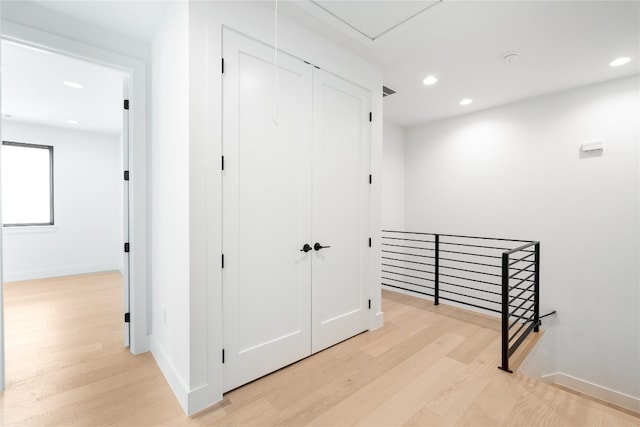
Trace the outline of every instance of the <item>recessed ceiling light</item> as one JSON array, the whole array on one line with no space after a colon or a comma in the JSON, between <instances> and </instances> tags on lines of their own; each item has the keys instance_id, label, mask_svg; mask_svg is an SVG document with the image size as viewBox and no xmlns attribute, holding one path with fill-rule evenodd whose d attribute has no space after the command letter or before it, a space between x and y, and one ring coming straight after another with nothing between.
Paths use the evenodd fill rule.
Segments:
<instances>
[{"instance_id":1,"label":"recessed ceiling light","mask_svg":"<svg viewBox=\"0 0 640 427\"><path fill-rule=\"evenodd\" d=\"M460 105L461 105L465 106L470 104L474 101L471 99L467 98L460 100Z\"/></svg>"},{"instance_id":2,"label":"recessed ceiling light","mask_svg":"<svg viewBox=\"0 0 640 427\"><path fill-rule=\"evenodd\" d=\"M627 57L620 57L610 62L609 64L611 67L615 67L627 64L628 63L631 61L631 58Z\"/></svg>"},{"instance_id":3,"label":"recessed ceiling light","mask_svg":"<svg viewBox=\"0 0 640 427\"><path fill-rule=\"evenodd\" d=\"M426 85L431 85L435 84L438 80L435 76L430 76L432 75L428 76L423 80L423 84Z\"/></svg>"},{"instance_id":4,"label":"recessed ceiling light","mask_svg":"<svg viewBox=\"0 0 640 427\"><path fill-rule=\"evenodd\" d=\"M78 121L74 120L66 120L66 123L74 125L77 125L78 123Z\"/></svg>"},{"instance_id":5,"label":"recessed ceiling light","mask_svg":"<svg viewBox=\"0 0 640 427\"><path fill-rule=\"evenodd\" d=\"M66 81L62 82L67 86L76 89L82 89L84 86L81 84L76 82L70 81Z\"/></svg>"}]
</instances>

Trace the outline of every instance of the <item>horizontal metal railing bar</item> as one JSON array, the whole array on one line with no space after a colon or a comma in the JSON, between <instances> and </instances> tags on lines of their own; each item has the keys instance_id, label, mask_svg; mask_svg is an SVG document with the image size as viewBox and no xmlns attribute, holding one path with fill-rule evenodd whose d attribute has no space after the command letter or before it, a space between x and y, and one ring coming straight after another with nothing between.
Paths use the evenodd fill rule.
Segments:
<instances>
[{"instance_id":1,"label":"horizontal metal railing bar","mask_svg":"<svg viewBox=\"0 0 640 427\"><path fill-rule=\"evenodd\" d=\"M531 270L526 268L519 271L512 276L514 276L520 273L524 272L535 273L535 269L533 270ZM509 277L511 278L520 279L517 277Z\"/></svg>"},{"instance_id":2,"label":"horizontal metal railing bar","mask_svg":"<svg viewBox=\"0 0 640 427\"><path fill-rule=\"evenodd\" d=\"M525 313L533 310L534 306L534 302L528 307L526 309L522 308L522 304L523 305L528 301L523 301L520 305L520 306L516 308L511 312L509 314L511 317L511 314L516 315L516 311L521 310L525 310L520 315L521 317ZM515 320L509 327L509 331L518 321L519 320Z\"/></svg>"},{"instance_id":3,"label":"horizontal metal railing bar","mask_svg":"<svg viewBox=\"0 0 640 427\"><path fill-rule=\"evenodd\" d=\"M425 263L416 261L399 259L395 258L385 257L383 255L382 259L399 261L400 262L405 262L410 263L423 265L430 266L435 266L435 264Z\"/></svg>"},{"instance_id":4,"label":"horizontal metal railing bar","mask_svg":"<svg viewBox=\"0 0 640 427\"><path fill-rule=\"evenodd\" d=\"M424 258L436 259L435 258L434 256L415 254L411 254L403 252L398 252L386 250L382 249L381 252L384 253L390 253L402 255L419 257Z\"/></svg>"},{"instance_id":5,"label":"horizontal metal railing bar","mask_svg":"<svg viewBox=\"0 0 640 427\"><path fill-rule=\"evenodd\" d=\"M463 277L440 273L440 276L451 277L449 278L454 278L471 281L474 282L482 283L500 287L502 286L499 284L493 283L491 282L474 279L471 279Z\"/></svg>"},{"instance_id":6,"label":"horizontal metal railing bar","mask_svg":"<svg viewBox=\"0 0 640 427\"><path fill-rule=\"evenodd\" d=\"M442 300L453 302L478 308L486 310L497 313L501 313L501 311L499 310L470 303L461 301L455 299L449 298L442 296L438 297Z\"/></svg>"},{"instance_id":7,"label":"horizontal metal railing bar","mask_svg":"<svg viewBox=\"0 0 640 427\"><path fill-rule=\"evenodd\" d=\"M522 301L523 305L527 302L531 302L532 304L525 308L526 307L516 307L513 305L508 306L513 309L507 314L509 314L509 318L519 318L521 319L525 314L529 312L533 312L535 308L534 306L534 302L530 297L529 299L523 300ZM522 311L519 314L518 311Z\"/></svg>"},{"instance_id":8,"label":"horizontal metal railing bar","mask_svg":"<svg viewBox=\"0 0 640 427\"><path fill-rule=\"evenodd\" d=\"M496 292L488 290L477 288L475 288L459 284L457 284L440 280L440 284L448 285L463 288L472 290L476 291L500 296L502 292Z\"/></svg>"},{"instance_id":9,"label":"horizontal metal railing bar","mask_svg":"<svg viewBox=\"0 0 640 427\"><path fill-rule=\"evenodd\" d=\"M435 288L425 285L417 284L410 282L405 281L389 277L382 277L382 279L389 280L414 286L430 289L434 289Z\"/></svg>"},{"instance_id":10,"label":"horizontal metal railing bar","mask_svg":"<svg viewBox=\"0 0 640 427\"><path fill-rule=\"evenodd\" d=\"M511 291L519 291L526 290L524 291L534 292L534 290L531 290L531 286L533 286L535 285L535 281L527 282L533 284L526 288L516 287L510 287L509 291L511 295L511 293L514 293Z\"/></svg>"},{"instance_id":11,"label":"horizontal metal railing bar","mask_svg":"<svg viewBox=\"0 0 640 427\"><path fill-rule=\"evenodd\" d=\"M493 273L480 272L480 271L464 269L455 267L440 265L440 269L444 268L473 273L476 274L486 275L496 277L502 277L502 275Z\"/></svg>"},{"instance_id":12,"label":"horizontal metal railing bar","mask_svg":"<svg viewBox=\"0 0 640 427\"><path fill-rule=\"evenodd\" d=\"M525 321L521 323L521 326L517 329L515 333L509 336L509 340L507 341L511 342L515 337L517 337L521 330L531 322L533 322L533 320L535 316L532 316L532 317Z\"/></svg>"},{"instance_id":13,"label":"horizontal metal railing bar","mask_svg":"<svg viewBox=\"0 0 640 427\"><path fill-rule=\"evenodd\" d=\"M537 253L533 252L525 257L521 258L509 263L509 267L510 267L519 263L524 262L531 264L535 264L535 259L533 259L530 261L526 258L529 258L535 255Z\"/></svg>"},{"instance_id":14,"label":"horizontal metal railing bar","mask_svg":"<svg viewBox=\"0 0 640 427\"><path fill-rule=\"evenodd\" d=\"M484 266L494 268L501 268L501 265L483 263L472 261L460 260L462 259L444 258L440 257L440 261L447 261L460 263L464 264L468 264ZM409 256L434 259L436 258L434 256L418 254L413 254L405 252L392 251L383 249L381 252L386 253ZM417 261L403 260L401 261L413 262ZM445 252L444 250L439 252ZM432 264L426 264L429 265L434 265ZM452 253L457 253L456 251ZM497 259L498 257L494 257Z\"/></svg>"},{"instance_id":15,"label":"horizontal metal railing bar","mask_svg":"<svg viewBox=\"0 0 640 427\"><path fill-rule=\"evenodd\" d=\"M381 266L400 268L406 270L421 272L422 273L435 274L435 272L431 271L422 270L420 269L416 269L408 267L399 266L390 264L382 263Z\"/></svg>"},{"instance_id":16,"label":"horizontal metal railing bar","mask_svg":"<svg viewBox=\"0 0 640 427\"><path fill-rule=\"evenodd\" d=\"M390 230L382 230L383 234L384 232L393 233L408 234L427 235L435 236L437 234L435 233L414 232L404 231Z\"/></svg>"},{"instance_id":17,"label":"horizontal metal railing bar","mask_svg":"<svg viewBox=\"0 0 640 427\"><path fill-rule=\"evenodd\" d=\"M513 249L509 250L505 252L508 256L509 255L513 253L522 251L527 248L533 246L540 243L537 241L532 241L528 243Z\"/></svg>"},{"instance_id":18,"label":"horizontal metal railing bar","mask_svg":"<svg viewBox=\"0 0 640 427\"><path fill-rule=\"evenodd\" d=\"M488 302L499 305L502 303L495 301L475 296L472 296L441 288L440 291L441 293L444 292L460 296L467 298L483 301Z\"/></svg>"},{"instance_id":19,"label":"horizontal metal railing bar","mask_svg":"<svg viewBox=\"0 0 640 427\"><path fill-rule=\"evenodd\" d=\"M528 240L516 239L494 238L490 237L472 236L459 235L447 234L440 234L438 235L446 237L467 238L471 239L488 240L502 241L517 242L532 242L534 241Z\"/></svg>"},{"instance_id":20,"label":"horizontal metal railing bar","mask_svg":"<svg viewBox=\"0 0 640 427\"><path fill-rule=\"evenodd\" d=\"M508 355L511 356L517 349L531 332L535 327L535 323L531 323L527 329L522 333L518 339L513 345L509 347L508 351Z\"/></svg>"},{"instance_id":21,"label":"horizontal metal railing bar","mask_svg":"<svg viewBox=\"0 0 640 427\"><path fill-rule=\"evenodd\" d=\"M510 320L512 318L514 318L522 320L524 319L525 321L530 318L526 317L526 314L532 311L532 310L529 311L524 311L521 315L511 314L509 316ZM512 307L511 305L510 307Z\"/></svg>"},{"instance_id":22,"label":"horizontal metal railing bar","mask_svg":"<svg viewBox=\"0 0 640 427\"><path fill-rule=\"evenodd\" d=\"M425 277L414 276L396 272L385 270L380 270L384 273L393 274L401 276L413 278L423 280L434 281L434 279L424 278Z\"/></svg>"},{"instance_id":23,"label":"horizontal metal railing bar","mask_svg":"<svg viewBox=\"0 0 640 427\"><path fill-rule=\"evenodd\" d=\"M488 255L482 254L470 253L455 251L444 250L440 250L441 253L448 253L466 255L471 256L475 256L489 258L498 259L502 259L502 257L500 256Z\"/></svg>"},{"instance_id":24,"label":"horizontal metal railing bar","mask_svg":"<svg viewBox=\"0 0 640 427\"><path fill-rule=\"evenodd\" d=\"M401 248L414 249L422 250L435 251L435 249L433 248L426 248L409 246L401 245L396 245L388 243L381 243L382 246L401 247Z\"/></svg>"},{"instance_id":25,"label":"horizontal metal railing bar","mask_svg":"<svg viewBox=\"0 0 640 427\"><path fill-rule=\"evenodd\" d=\"M435 295L422 292L415 290L410 290L389 284L382 283L382 285L391 287L403 290L407 290L407 291L416 293L424 295L431 297L435 297L433 296Z\"/></svg>"},{"instance_id":26,"label":"horizontal metal railing bar","mask_svg":"<svg viewBox=\"0 0 640 427\"><path fill-rule=\"evenodd\" d=\"M448 261L461 263L468 264L479 265L489 267L497 268L501 268L502 266L500 265L475 262L462 260L458 259L444 258L440 257L441 262L442 261Z\"/></svg>"},{"instance_id":27,"label":"horizontal metal railing bar","mask_svg":"<svg viewBox=\"0 0 640 427\"><path fill-rule=\"evenodd\" d=\"M522 279L522 277L516 277L516 276L524 271L527 271L533 273L531 274L535 274L535 271L528 270L525 268L524 268L517 271L510 276L509 275L509 279ZM532 276L527 276L527 278L531 277ZM511 270L508 271L511 272Z\"/></svg>"},{"instance_id":28,"label":"horizontal metal railing bar","mask_svg":"<svg viewBox=\"0 0 640 427\"><path fill-rule=\"evenodd\" d=\"M382 239L396 240L409 241L427 243L435 243L435 241L433 240L421 240L415 239L399 238L384 236L382 236Z\"/></svg>"},{"instance_id":29,"label":"horizontal metal railing bar","mask_svg":"<svg viewBox=\"0 0 640 427\"><path fill-rule=\"evenodd\" d=\"M444 237L449 237L462 238L484 240L506 241L510 242L537 243L537 242L531 240L519 239L513 239L497 238L478 236L471 236L448 234L435 233L413 232L409 231L389 230L382 230L382 232L396 233L407 234L430 235L434 236L437 234Z\"/></svg>"},{"instance_id":30,"label":"horizontal metal railing bar","mask_svg":"<svg viewBox=\"0 0 640 427\"><path fill-rule=\"evenodd\" d=\"M521 284L525 282L534 282L534 280L531 280L531 277L536 275L533 272L532 274L528 276L525 278L515 278L516 280L520 280L516 285L508 287L511 289L509 290L511 290L515 288ZM509 279L512 279L512 277L509 277Z\"/></svg>"},{"instance_id":31,"label":"horizontal metal railing bar","mask_svg":"<svg viewBox=\"0 0 640 427\"><path fill-rule=\"evenodd\" d=\"M446 290L447 289L440 289L440 292L446 292L457 295L467 298L479 300L492 303L498 305L500 304L500 302L464 294ZM422 288L433 290L434 288L430 286L427 286L388 277L382 277L383 280L390 280L401 283ZM497 293L480 289L475 289L459 285L441 281L440 283L464 288L499 295L501 294ZM465 302L454 300L450 300L458 303L465 304L499 313L501 311L490 309L490 308L472 304ZM395 288L405 290L411 292L415 292L414 290L409 288L382 283L384 285L391 286ZM522 318L519 315L518 318Z\"/></svg>"},{"instance_id":32,"label":"horizontal metal railing bar","mask_svg":"<svg viewBox=\"0 0 640 427\"><path fill-rule=\"evenodd\" d=\"M525 312L521 315L517 315L511 314L509 316L510 320L512 318L516 318L522 320L524 319L525 323L529 318L524 315L528 313L529 312Z\"/></svg>"},{"instance_id":33,"label":"horizontal metal railing bar","mask_svg":"<svg viewBox=\"0 0 640 427\"><path fill-rule=\"evenodd\" d=\"M524 262L526 259L535 255L535 252L534 252L522 258L514 260L514 261L509 264L509 266L513 265L520 262ZM533 260L532 262L534 262Z\"/></svg>"},{"instance_id":34,"label":"horizontal metal railing bar","mask_svg":"<svg viewBox=\"0 0 640 427\"><path fill-rule=\"evenodd\" d=\"M439 241L440 245L454 245L458 246L471 247L487 249L506 251L506 250L510 250L510 248L498 247L490 246L476 245L460 243L447 242Z\"/></svg>"},{"instance_id":35,"label":"horizontal metal railing bar","mask_svg":"<svg viewBox=\"0 0 640 427\"><path fill-rule=\"evenodd\" d=\"M510 304L516 299L517 299L522 296L525 292L533 292L531 289L535 286L535 282L534 282L527 288L521 290L521 292L510 300L509 303ZM534 296L533 294L532 296Z\"/></svg>"},{"instance_id":36,"label":"horizontal metal railing bar","mask_svg":"<svg viewBox=\"0 0 640 427\"><path fill-rule=\"evenodd\" d=\"M534 271L528 269L533 263L535 266L535 262L532 262L532 263L526 266L522 268L519 268L513 275L509 276L509 278L513 278L518 274L525 271L535 273L535 270L532 270ZM512 270L515 270L515 268L510 268L510 272Z\"/></svg>"},{"instance_id":37,"label":"horizontal metal railing bar","mask_svg":"<svg viewBox=\"0 0 640 427\"><path fill-rule=\"evenodd\" d=\"M496 292L484 289L478 288L473 288L471 287L444 281L440 281L438 282L442 285L446 285L458 287L484 293L500 296L502 292ZM515 305L511 305L512 301L509 303L509 307L516 307ZM500 304L502 302L496 302L496 303ZM516 298L519 299L523 299L521 298Z\"/></svg>"}]
</instances>

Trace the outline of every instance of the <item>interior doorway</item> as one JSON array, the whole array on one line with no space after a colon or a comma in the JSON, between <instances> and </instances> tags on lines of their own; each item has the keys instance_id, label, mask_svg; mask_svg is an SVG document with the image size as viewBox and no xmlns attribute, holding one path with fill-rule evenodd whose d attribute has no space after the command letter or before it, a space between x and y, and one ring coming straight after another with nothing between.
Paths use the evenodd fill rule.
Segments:
<instances>
[{"instance_id":1,"label":"interior doorway","mask_svg":"<svg viewBox=\"0 0 640 427\"><path fill-rule=\"evenodd\" d=\"M38 47L2 39L2 129L3 213L10 221L3 221L3 282L13 282L14 287L22 281L55 277L52 282L61 282L67 277L91 287L106 281L99 272L117 271L120 293L121 309L112 314L121 325L120 340L125 346L129 345L130 335L128 319L123 314L129 312L130 267L128 248L122 244L129 241L129 108L129 73ZM29 151L49 151L48 174L28 173L7 177L11 165L18 161L26 162L17 170L38 170L44 163L29 163ZM14 208L21 203L33 210L34 199L37 206L47 204L50 214L46 221L32 221L26 212ZM15 185L17 181L31 180L36 174L44 181L34 186L48 189L37 194ZM23 154L8 153L5 148L19 148ZM11 335L12 324L7 322L5 328L7 338ZM114 277L111 273L106 286L113 289ZM16 196L8 203L4 195Z\"/></svg>"}]
</instances>

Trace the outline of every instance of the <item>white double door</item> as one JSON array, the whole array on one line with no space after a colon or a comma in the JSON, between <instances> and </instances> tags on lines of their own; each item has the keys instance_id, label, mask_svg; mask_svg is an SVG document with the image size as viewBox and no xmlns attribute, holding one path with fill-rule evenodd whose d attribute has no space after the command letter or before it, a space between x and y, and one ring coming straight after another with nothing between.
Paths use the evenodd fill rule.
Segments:
<instances>
[{"instance_id":1,"label":"white double door","mask_svg":"<svg viewBox=\"0 0 640 427\"><path fill-rule=\"evenodd\" d=\"M223 35L224 70L223 85L223 253L223 304L224 390L228 391L368 329L368 289L367 285L370 140L370 99L368 91L289 55L279 53L276 73L273 48L226 29ZM304 252L305 243L313 248ZM316 244L326 247L313 249Z\"/></svg>"}]
</instances>

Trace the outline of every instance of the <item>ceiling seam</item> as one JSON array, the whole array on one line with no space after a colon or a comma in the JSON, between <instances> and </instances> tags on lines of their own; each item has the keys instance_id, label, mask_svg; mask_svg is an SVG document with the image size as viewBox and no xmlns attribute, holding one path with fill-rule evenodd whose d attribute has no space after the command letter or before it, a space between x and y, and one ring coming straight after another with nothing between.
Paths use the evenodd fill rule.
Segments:
<instances>
[{"instance_id":1,"label":"ceiling seam","mask_svg":"<svg viewBox=\"0 0 640 427\"><path fill-rule=\"evenodd\" d=\"M383 35L389 32L405 23L426 11L431 8L443 2L443 0L437 0L436 2L431 4L425 8L408 17L400 22L391 27L377 35L370 39L374 41Z\"/></svg>"},{"instance_id":2,"label":"ceiling seam","mask_svg":"<svg viewBox=\"0 0 640 427\"><path fill-rule=\"evenodd\" d=\"M407 22L431 8L443 2L445 0L437 0L423 9L406 18L398 23L392 26L375 36L370 36L347 21L331 11L320 4L315 0L310 0L310 2L316 6L332 16L352 29L359 33L368 39L372 42L376 41L375 40Z\"/></svg>"}]
</instances>

